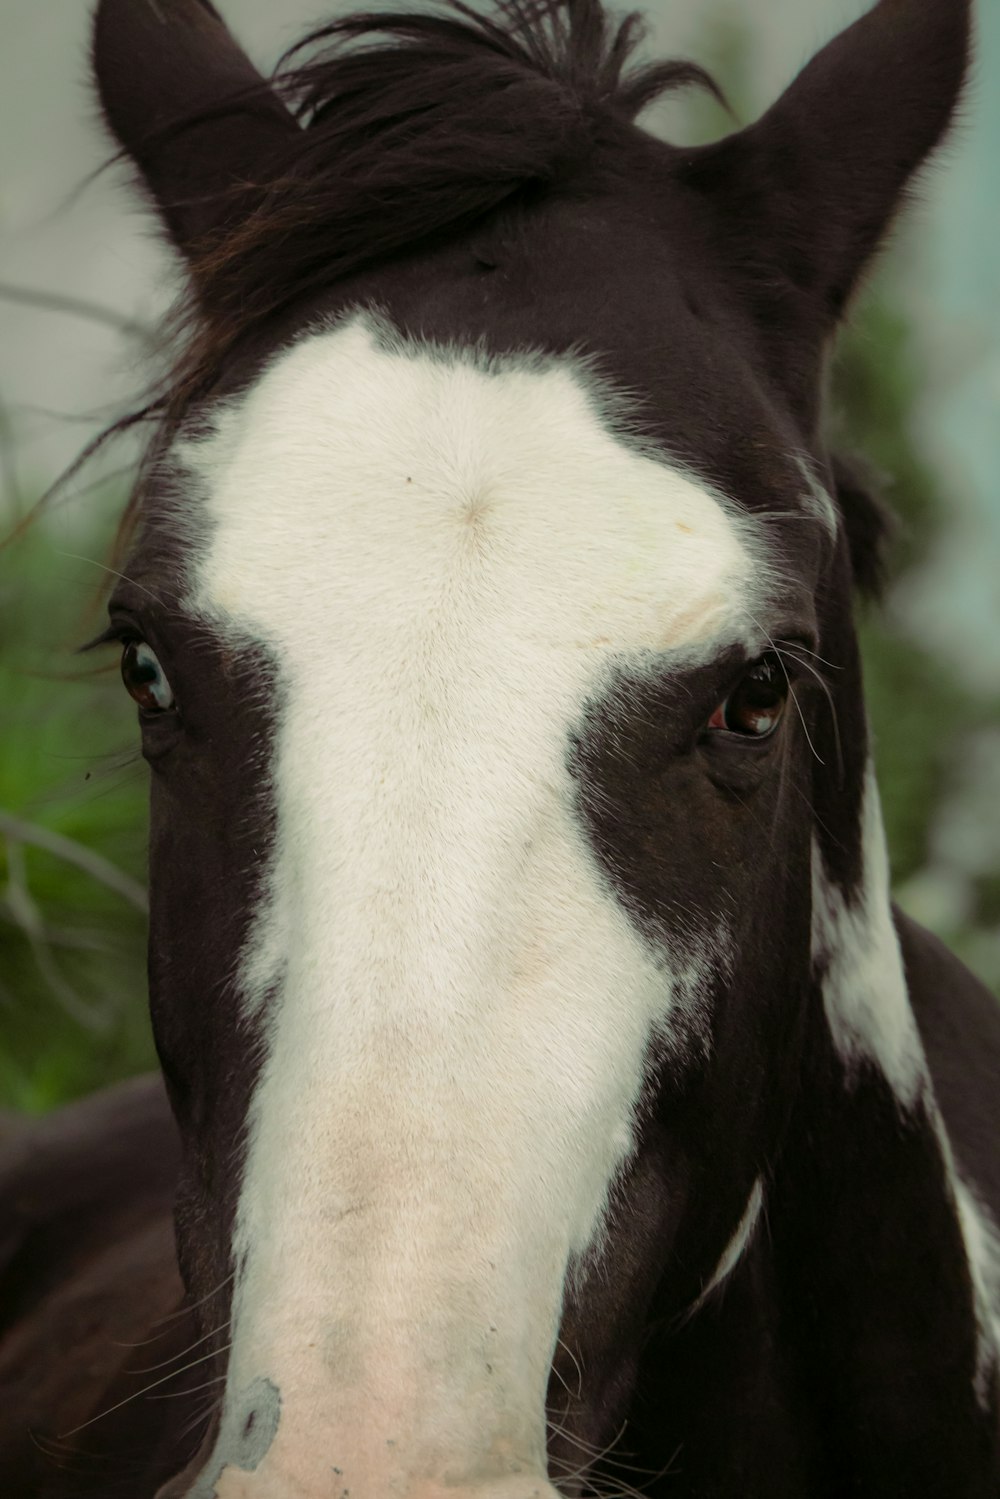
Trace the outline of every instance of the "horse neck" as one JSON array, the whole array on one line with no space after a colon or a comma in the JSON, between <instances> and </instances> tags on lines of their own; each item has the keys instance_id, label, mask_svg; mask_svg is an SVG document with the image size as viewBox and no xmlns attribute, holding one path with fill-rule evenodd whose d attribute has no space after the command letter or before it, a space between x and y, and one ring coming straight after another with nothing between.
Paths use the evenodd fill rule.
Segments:
<instances>
[{"instance_id":1,"label":"horse neck","mask_svg":"<svg viewBox=\"0 0 1000 1499\"><path fill-rule=\"evenodd\" d=\"M949 1154L929 1088L915 1108L905 1110L877 1067L846 1070L831 1035L819 986L808 999L799 1079L781 1143L765 1174L764 1206L756 1231L737 1268L694 1317L661 1322L644 1351L639 1383L644 1392L643 1408L630 1411L628 1445L638 1465L666 1475L649 1486L650 1499L685 1499L707 1493L738 1493L745 1499L840 1499L847 1493L866 1499L937 1499L946 1494L988 1499L1000 1469L996 1374L983 1369L973 1290L955 1201Z\"/></svg>"},{"instance_id":2,"label":"horse neck","mask_svg":"<svg viewBox=\"0 0 1000 1499\"><path fill-rule=\"evenodd\" d=\"M835 1448L824 1452L824 1463L844 1481L864 1473L863 1493L976 1494L974 1473L984 1472L983 1445L995 1441L994 1384L983 1362L970 1269L956 1202L954 1168L929 1081L905 1106L876 1063L846 1068L834 1044L819 996L810 1008L801 1079L768 1198L769 1296L795 1369L823 1412L821 1430L836 1434ZM951 1425L942 1427L942 1410L951 1411Z\"/></svg>"}]
</instances>

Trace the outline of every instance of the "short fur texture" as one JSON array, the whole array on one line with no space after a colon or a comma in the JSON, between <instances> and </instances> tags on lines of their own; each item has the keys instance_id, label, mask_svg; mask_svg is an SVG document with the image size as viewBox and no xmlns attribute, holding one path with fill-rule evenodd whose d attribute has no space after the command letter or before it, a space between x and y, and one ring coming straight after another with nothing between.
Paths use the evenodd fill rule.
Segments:
<instances>
[{"instance_id":1,"label":"short fur texture","mask_svg":"<svg viewBox=\"0 0 1000 1499\"><path fill-rule=\"evenodd\" d=\"M691 65L631 68L635 24L611 25L595 0L335 22L276 90L263 83L205 0L100 0L94 60L105 113L190 269L191 292L110 610L109 638L143 651L160 696L140 716L152 786L150 1004L171 1114L154 1084L94 1107L92 1153L119 1140L99 1210L67 1190L81 1164L54 1123L39 1207L22 1161L6 1177L14 1227L2 1302L17 1308L0 1355L0 1380L45 1392L41 1431L4 1436L0 1479L50 1499L128 1492L132 1499L514 1498L607 1492L622 1470L647 1499L994 1499L1000 1480L996 1327L1000 1020L994 1000L934 940L892 910L852 612L852 588L875 580L880 527L864 487L825 450L821 403L829 338L915 173L947 127L968 62L969 7L954 0L884 0L822 51L760 121L709 147L681 151L639 130L633 114L661 86L706 80ZM172 1401L125 1400L134 1364L80 1356L54 1379L46 1329L80 1287L137 1336L175 1292L170 1232L176 1232L186 1382ZM128 1179L146 1144L166 1157L130 1218ZM81 1224L89 1257L31 1256Z\"/></svg>"}]
</instances>

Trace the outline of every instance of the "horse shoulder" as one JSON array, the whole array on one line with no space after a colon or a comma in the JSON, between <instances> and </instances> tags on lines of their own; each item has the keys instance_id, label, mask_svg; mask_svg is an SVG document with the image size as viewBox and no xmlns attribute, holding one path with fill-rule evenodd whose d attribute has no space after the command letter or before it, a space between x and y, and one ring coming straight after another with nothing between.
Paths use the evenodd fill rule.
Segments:
<instances>
[{"instance_id":1,"label":"horse shoulder","mask_svg":"<svg viewBox=\"0 0 1000 1499\"><path fill-rule=\"evenodd\" d=\"M173 1240L172 1209L179 1154L176 1132L159 1078L143 1078L105 1091L32 1124L6 1132L0 1143L0 1469L5 1493L59 1495L67 1483L74 1491L105 1492L110 1470L101 1460L101 1449L115 1442L114 1423L87 1424L101 1412L149 1382L128 1376L130 1365L150 1365L164 1359L178 1336L191 1337L186 1317L156 1325L179 1307L183 1297ZM149 1422L161 1419L154 1405L146 1410Z\"/></svg>"}]
</instances>

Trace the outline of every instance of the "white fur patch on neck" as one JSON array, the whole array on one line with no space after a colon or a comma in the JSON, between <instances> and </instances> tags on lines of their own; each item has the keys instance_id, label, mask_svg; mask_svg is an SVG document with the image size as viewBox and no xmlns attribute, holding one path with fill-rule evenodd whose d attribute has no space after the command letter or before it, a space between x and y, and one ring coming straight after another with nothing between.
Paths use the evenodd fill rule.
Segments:
<instances>
[{"instance_id":1,"label":"white fur patch on neck","mask_svg":"<svg viewBox=\"0 0 1000 1499\"><path fill-rule=\"evenodd\" d=\"M973 1292L978 1336L977 1363L974 1384L977 1399L983 1409L989 1409L991 1395L990 1385L992 1373L1000 1369L1000 1234L988 1208L981 1200L975 1188L962 1174L956 1160L944 1121L936 1106L931 1105L929 1114L938 1139L962 1234Z\"/></svg>"},{"instance_id":2,"label":"white fur patch on neck","mask_svg":"<svg viewBox=\"0 0 1000 1499\"><path fill-rule=\"evenodd\" d=\"M812 878L813 958L823 972L822 988L826 1016L836 1048L850 1071L863 1061L880 1068L902 1106L913 1109L928 1094L929 1082L926 1060L909 999L900 947L892 918L888 859L877 787L873 770L869 764L863 801L862 822L863 871L860 890L850 906L826 873L818 844L814 838Z\"/></svg>"},{"instance_id":3,"label":"white fur patch on neck","mask_svg":"<svg viewBox=\"0 0 1000 1499\"><path fill-rule=\"evenodd\" d=\"M1000 1236L988 1212L958 1171L947 1131L934 1098L926 1060L906 986L903 961L891 913L887 853L874 771L869 765L863 811L863 879L856 905L850 908L825 873L819 848L813 848L813 957L825 970L823 989L825 1011L834 1042L849 1071L863 1061L880 1068L903 1108L923 1110L937 1137L965 1247L973 1290L979 1344L974 1389L982 1407L988 1405L990 1377L1000 1358Z\"/></svg>"},{"instance_id":4,"label":"white fur patch on neck","mask_svg":"<svg viewBox=\"0 0 1000 1499\"><path fill-rule=\"evenodd\" d=\"M269 880L241 972L247 1011L261 1011L267 1046L252 1107L235 1242L239 1273L223 1436L242 1424L241 1391L266 1378L281 1392L281 1422L253 1492L320 1491L333 1463L356 1492L389 1492L428 1477L544 1473L546 1386L568 1269L599 1234L610 1184L629 1153L650 1037L689 1024L707 968L650 951L602 877L579 820L567 756L568 735L623 661L706 659L733 640L748 639L768 581L753 528L691 477L619 435L572 363L501 361L391 344L360 318L299 342L219 418L214 434L179 450L209 535L192 583L191 605L228 639L262 643L274 664L277 719L272 777L277 829Z\"/></svg>"},{"instance_id":5,"label":"white fur patch on neck","mask_svg":"<svg viewBox=\"0 0 1000 1499\"><path fill-rule=\"evenodd\" d=\"M979 1199L973 1188L955 1172L953 1178L956 1200L974 1289L979 1337L979 1353L975 1386L978 1399L984 1408L988 1407L990 1375L1000 1367L1000 1233L987 1208Z\"/></svg>"}]
</instances>

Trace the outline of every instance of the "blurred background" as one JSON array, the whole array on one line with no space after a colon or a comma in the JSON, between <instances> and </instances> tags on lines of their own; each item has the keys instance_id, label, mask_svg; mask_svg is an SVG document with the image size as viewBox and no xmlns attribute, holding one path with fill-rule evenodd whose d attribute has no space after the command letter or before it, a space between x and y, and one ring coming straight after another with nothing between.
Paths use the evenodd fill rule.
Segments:
<instances>
[{"instance_id":1,"label":"blurred background","mask_svg":"<svg viewBox=\"0 0 1000 1499\"><path fill-rule=\"evenodd\" d=\"M74 647L99 631L111 533L126 497L135 450L120 442L63 488L30 527L18 525L85 443L143 387L150 333L175 291L174 267L118 169L94 175L109 154L87 81L88 0L4 0L0 37L0 533L9 540L0 553L0 1108L38 1112L153 1063L144 994L145 767L136 754L133 714L115 671L74 656ZM1000 0L980 0L979 65L962 118L900 227L842 341L833 387L835 431L872 460L902 521L886 602L861 621L897 899L950 943L988 984L1000 989L1000 187ZM651 51L693 57L713 70L745 123L769 103L820 44L867 8L861 0L650 0ZM328 12L320 0L219 0L227 19L261 68L270 69L283 49ZM657 107L649 125L677 142L705 140L732 127L718 111L693 97Z\"/></svg>"}]
</instances>

